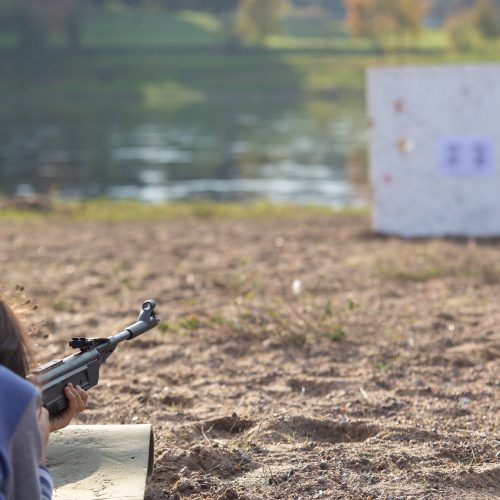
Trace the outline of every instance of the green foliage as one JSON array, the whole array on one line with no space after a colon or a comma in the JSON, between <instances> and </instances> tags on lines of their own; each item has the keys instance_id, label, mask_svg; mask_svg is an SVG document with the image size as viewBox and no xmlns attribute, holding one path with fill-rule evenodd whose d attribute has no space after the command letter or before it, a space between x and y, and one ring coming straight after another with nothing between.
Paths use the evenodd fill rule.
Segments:
<instances>
[{"instance_id":1,"label":"green foliage","mask_svg":"<svg viewBox=\"0 0 500 500\"><path fill-rule=\"evenodd\" d=\"M476 19L477 28L483 38L486 40L496 39L500 37L500 6L492 0L481 0L477 6Z\"/></svg>"},{"instance_id":2,"label":"green foliage","mask_svg":"<svg viewBox=\"0 0 500 500\"><path fill-rule=\"evenodd\" d=\"M446 29L450 45L455 49L462 50L469 50L479 45L481 41L481 37L475 25L474 17L472 16L470 11L464 11L454 15L446 22Z\"/></svg>"}]
</instances>

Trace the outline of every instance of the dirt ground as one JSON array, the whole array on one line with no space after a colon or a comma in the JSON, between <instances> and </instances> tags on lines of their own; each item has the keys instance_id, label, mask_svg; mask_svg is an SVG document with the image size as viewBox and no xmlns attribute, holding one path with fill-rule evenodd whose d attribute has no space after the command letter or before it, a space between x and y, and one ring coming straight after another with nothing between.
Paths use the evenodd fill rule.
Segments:
<instances>
[{"instance_id":1,"label":"dirt ground","mask_svg":"<svg viewBox=\"0 0 500 500\"><path fill-rule=\"evenodd\" d=\"M89 409L78 418L80 423L153 423L156 437L155 473L146 495L150 499L367 499L500 498L500 240L486 241L443 239L409 241L373 235L366 216L304 216L238 219L184 218L174 220L105 223L64 221L0 222L0 254L3 292L25 307L38 364L71 353L66 341L72 336L104 336L116 333L135 320L142 300L156 298L162 321L158 328L119 348L101 370L101 385L91 390Z\"/></svg>"}]
</instances>

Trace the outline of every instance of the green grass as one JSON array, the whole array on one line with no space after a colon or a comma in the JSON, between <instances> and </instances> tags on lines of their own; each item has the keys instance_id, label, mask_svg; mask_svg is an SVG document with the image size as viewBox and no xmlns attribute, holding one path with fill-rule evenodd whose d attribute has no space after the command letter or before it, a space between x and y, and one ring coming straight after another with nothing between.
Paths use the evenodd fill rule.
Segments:
<instances>
[{"instance_id":1,"label":"green grass","mask_svg":"<svg viewBox=\"0 0 500 500\"><path fill-rule=\"evenodd\" d=\"M92 48L105 47L109 48L126 47L143 48L160 47L216 47L222 43L222 39L217 21L213 16L204 13L185 11L173 14L167 11L160 10L128 9L110 11L106 10L101 11L89 9L82 25L82 42L85 47Z\"/></svg>"},{"instance_id":2,"label":"green grass","mask_svg":"<svg viewBox=\"0 0 500 500\"><path fill-rule=\"evenodd\" d=\"M367 213L367 209L334 209L330 207L304 206L285 204L280 205L264 202L250 204L224 203L205 201L153 204L146 204L132 200L121 200L96 199L92 200L64 202L53 201L51 210L43 211L5 208L0 210L0 220L62 219L75 220L109 221L148 220L185 217L240 219L250 218L289 217L312 214L319 215L327 215L337 213L354 215Z\"/></svg>"}]
</instances>

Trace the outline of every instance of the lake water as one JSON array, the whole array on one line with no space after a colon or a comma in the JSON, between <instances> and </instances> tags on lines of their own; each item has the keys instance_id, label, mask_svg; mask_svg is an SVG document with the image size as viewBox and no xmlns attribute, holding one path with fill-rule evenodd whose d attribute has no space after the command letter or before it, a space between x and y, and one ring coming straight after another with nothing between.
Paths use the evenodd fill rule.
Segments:
<instances>
[{"instance_id":1,"label":"lake water","mask_svg":"<svg viewBox=\"0 0 500 500\"><path fill-rule=\"evenodd\" d=\"M91 104L84 99L80 102L59 102L36 109L20 106L9 116L3 116L0 123L0 187L4 194L37 192L50 193L62 198L109 196L115 198L134 198L150 202L199 198L239 201L266 199L270 201L349 206L365 204L358 188L364 177L367 127L362 103L331 99L299 100L287 98L268 101L260 99L214 99L210 101L161 106L129 101L122 96L101 105Z\"/></svg>"}]
</instances>

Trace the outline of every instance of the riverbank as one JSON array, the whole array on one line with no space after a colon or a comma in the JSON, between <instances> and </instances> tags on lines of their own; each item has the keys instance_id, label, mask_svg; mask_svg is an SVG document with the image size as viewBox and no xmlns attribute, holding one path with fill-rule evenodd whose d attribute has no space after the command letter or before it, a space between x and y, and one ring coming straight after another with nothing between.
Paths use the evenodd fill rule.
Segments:
<instances>
[{"instance_id":1,"label":"riverbank","mask_svg":"<svg viewBox=\"0 0 500 500\"><path fill-rule=\"evenodd\" d=\"M260 498L496 498L499 493L499 402L500 310L497 299L500 289L499 242L441 239L409 241L372 234L366 214L334 214L292 209L264 215L243 211L236 217L192 212L170 217L147 217L140 220L49 217L0 220L0 251L3 290L28 307L37 305L27 316L38 364L68 353L68 336L111 335L134 320L142 299L156 298L162 321L158 329L119 348L102 370L100 386L92 390L89 408L79 419L80 423L153 423L156 435L156 471L148 492L149 498L255 499Z\"/></svg>"},{"instance_id":2,"label":"riverbank","mask_svg":"<svg viewBox=\"0 0 500 500\"><path fill-rule=\"evenodd\" d=\"M191 217L203 219L236 220L273 218L314 215L368 215L368 208L334 208L326 206L285 204L275 204L265 201L244 204L240 203L220 203L207 200L194 200L183 202L154 203L148 204L134 200L114 200L106 198L83 200L63 201L42 195L27 195L16 197L0 197L0 220L15 221L43 220L54 223L67 221L102 222L124 222L137 220L145 222L157 220L166 220Z\"/></svg>"}]
</instances>

